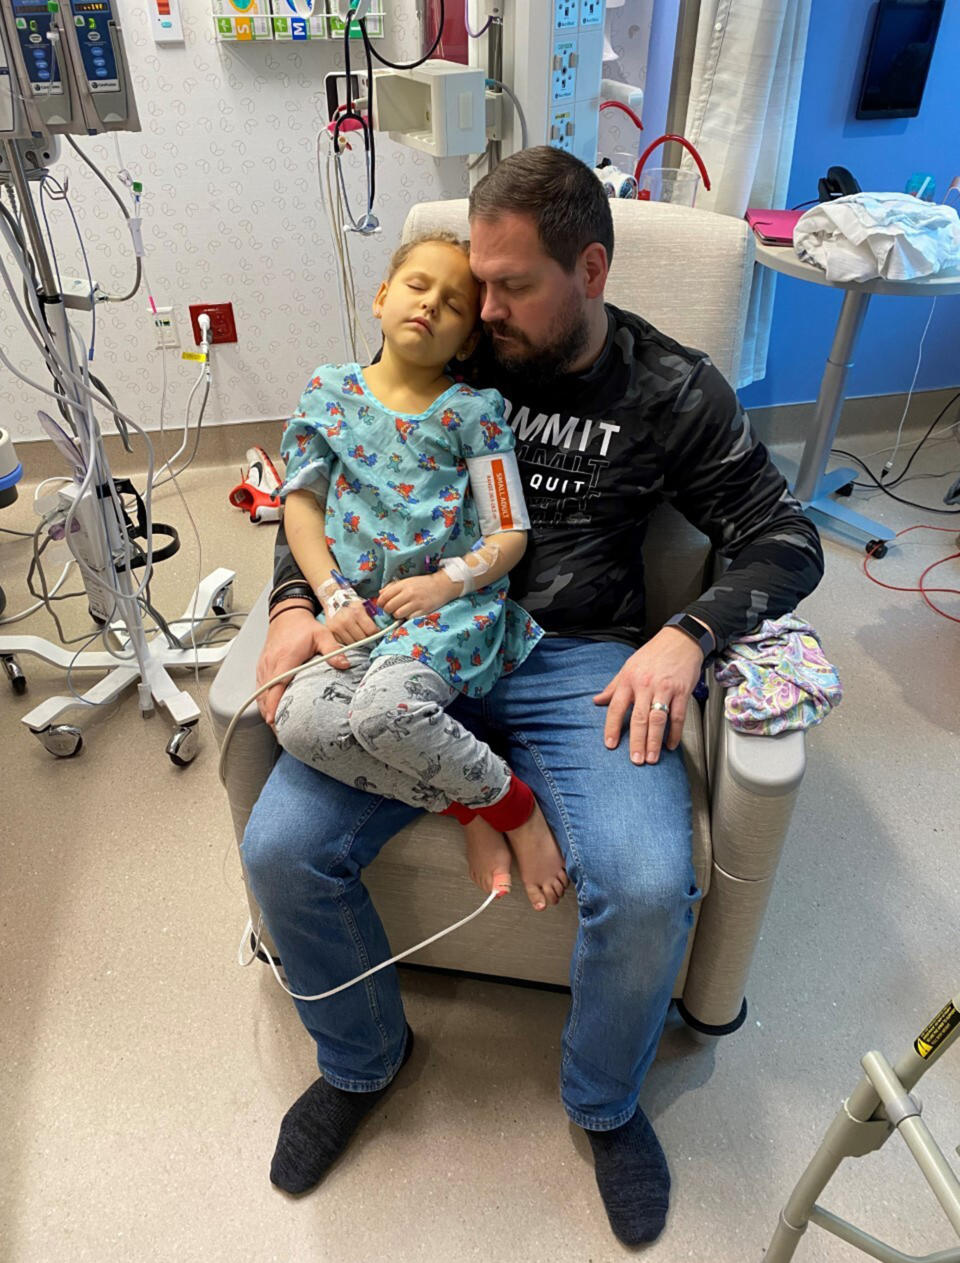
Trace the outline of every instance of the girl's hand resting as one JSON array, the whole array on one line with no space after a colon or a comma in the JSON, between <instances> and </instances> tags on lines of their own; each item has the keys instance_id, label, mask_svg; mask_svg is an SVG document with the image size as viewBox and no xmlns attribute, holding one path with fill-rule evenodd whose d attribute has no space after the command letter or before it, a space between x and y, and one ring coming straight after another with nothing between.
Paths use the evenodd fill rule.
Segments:
<instances>
[{"instance_id":1,"label":"girl's hand resting","mask_svg":"<svg viewBox=\"0 0 960 1263\"><path fill-rule=\"evenodd\" d=\"M429 613L437 610L458 595L463 585L451 580L442 570L436 573L396 580L384 586L377 598L377 602L385 612L399 622L414 616Z\"/></svg>"},{"instance_id":2,"label":"girl's hand resting","mask_svg":"<svg viewBox=\"0 0 960 1263\"><path fill-rule=\"evenodd\" d=\"M365 609L361 600L350 602L333 615L325 618L325 626L339 643L346 645L351 644L374 634L379 630L377 626Z\"/></svg>"}]
</instances>

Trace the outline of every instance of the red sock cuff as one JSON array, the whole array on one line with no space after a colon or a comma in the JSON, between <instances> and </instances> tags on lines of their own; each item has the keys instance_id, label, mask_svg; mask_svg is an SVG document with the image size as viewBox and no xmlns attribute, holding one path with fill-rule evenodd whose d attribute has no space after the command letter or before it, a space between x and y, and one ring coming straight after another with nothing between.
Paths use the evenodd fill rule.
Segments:
<instances>
[{"instance_id":1,"label":"red sock cuff","mask_svg":"<svg viewBox=\"0 0 960 1263\"><path fill-rule=\"evenodd\" d=\"M438 814L446 816L451 816L457 820L462 826L468 824L478 815L477 811L462 804L454 802Z\"/></svg>"},{"instance_id":2,"label":"red sock cuff","mask_svg":"<svg viewBox=\"0 0 960 1263\"><path fill-rule=\"evenodd\" d=\"M530 787L511 772L510 786L505 796L491 806L479 809L478 814L500 832L507 832L525 823L533 813L536 805L536 800Z\"/></svg>"}]
</instances>

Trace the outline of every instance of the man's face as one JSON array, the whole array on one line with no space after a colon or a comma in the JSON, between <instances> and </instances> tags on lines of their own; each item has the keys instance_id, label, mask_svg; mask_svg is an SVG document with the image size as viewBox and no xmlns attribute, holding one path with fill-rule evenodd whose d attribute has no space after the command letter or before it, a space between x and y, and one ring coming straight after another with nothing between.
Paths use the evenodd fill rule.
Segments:
<instances>
[{"instance_id":1,"label":"man's face","mask_svg":"<svg viewBox=\"0 0 960 1263\"><path fill-rule=\"evenodd\" d=\"M571 275L544 251L533 219L523 214L506 213L496 219L474 218L471 222L470 268L481 285L481 318L487 329L497 360L510 372L521 372L527 377L543 380L566 370L583 350L589 337L584 279L578 267Z\"/></svg>"}]
</instances>

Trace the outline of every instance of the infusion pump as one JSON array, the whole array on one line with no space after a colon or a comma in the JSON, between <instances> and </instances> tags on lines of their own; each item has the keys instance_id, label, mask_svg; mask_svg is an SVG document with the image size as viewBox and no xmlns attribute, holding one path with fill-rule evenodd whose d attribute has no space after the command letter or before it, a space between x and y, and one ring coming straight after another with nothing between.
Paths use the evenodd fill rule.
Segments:
<instances>
[{"instance_id":1,"label":"infusion pump","mask_svg":"<svg viewBox=\"0 0 960 1263\"><path fill-rule=\"evenodd\" d=\"M60 0L59 4L40 0L0 0L0 135L9 138L39 137L47 133L93 134L113 130L139 130L140 126L119 18L119 0Z\"/></svg>"}]
</instances>

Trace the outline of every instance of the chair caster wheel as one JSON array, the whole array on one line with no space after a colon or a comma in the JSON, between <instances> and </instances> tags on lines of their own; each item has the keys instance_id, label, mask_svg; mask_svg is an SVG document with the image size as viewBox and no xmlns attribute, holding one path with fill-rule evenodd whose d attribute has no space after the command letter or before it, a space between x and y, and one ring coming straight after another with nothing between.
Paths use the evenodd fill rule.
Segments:
<instances>
[{"instance_id":1,"label":"chair caster wheel","mask_svg":"<svg viewBox=\"0 0 960 1263\"><path fill-rule=\"evenodd\" d=\"M71 758L78 754L82 748L83 740L81 730L71 725L54 725L36 734L49 753L59 758Z\"/></svg>"},{"instance_id":2,"label":"chair caster wheel","mask_svg":"<svg viewBox=\"0 0 960 1263\"><path fill-rule=\"evenodd\" d=\"M14 693L18 695L25 693L27 686L27 680L15 657L11 655L0 655L0 662L8 678Z\"/></svg>"},{"instance_id":3,"label":"chair caster wheel","mask_svg":"<svg viewBox=\"0 0 960 1263\"><path fill-rule=\"evenodd\" d=\"M232 580L216 592L211 602L211 612L218 617L225 617L231 613L234 608L233 589L233 582Z\"/></svg>"},{"instance_id":4,"label":"chair caster wheel","mask_svg":"<svg viewBox=\"0 0 960 1263\"><path fill-rule=\"evenodd\" d=\"M166 752L175 766L186 767L195 759L199 751L199 740L196 723L179 727L166 746Z\"/></svg>"},{"instance_id":5,"label":"chair caster wheel","mask_svg":"<svg viewBox=\"0 0 960 1263\"><path fill-rule=\"evenodd\" d=\"M867 543L865 550L866 554L870 557L878 559L885 557L888 551L888 547L886 541L876 540L872 540Z\"/></svg>"},{"instance_id":6,"label":"chair caster wheel","mask_svg":"<svg viewBox=\"0 0 960 1263\"><path fill-rule=\"evenodd\" d=\"M852 482L837 488L835 494L845 497L850 497L852 494L854 489L854 485Z\"/></svg>"}]
</instances>

